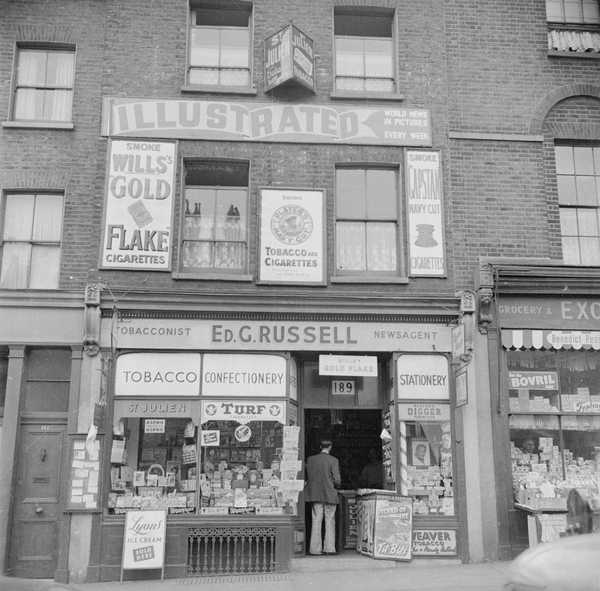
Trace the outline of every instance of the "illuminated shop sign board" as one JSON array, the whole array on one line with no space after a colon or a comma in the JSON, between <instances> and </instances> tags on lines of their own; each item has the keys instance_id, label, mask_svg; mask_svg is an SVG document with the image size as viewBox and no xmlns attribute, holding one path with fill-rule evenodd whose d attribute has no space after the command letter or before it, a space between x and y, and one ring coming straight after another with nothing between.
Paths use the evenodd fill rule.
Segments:
<instances>
[{"instance_id":1,"label":"illuminated shop sign board","mask_svg":"<svg viewBox=\"0 0 600 591\"><path fill-rule=\"evenodd\" d=\"M124 269L169 271L171 258L173 197L175 189L176 144L172 142L111 140L108 144L108 157L105 194L104 229L102 241L100 267L106 269Z\"/></svg>"},{"instance_id":2,"label":"illuminated shop sign board","mask_svg":"<svg viewBox=\"0 0 600 591\"><path fill-rule=\"evenodd\" d=\"M314 47L313 40L293 25L289 25L266 39L264 44L265 74L266 91L290 81L298 83L314 91L315 87Z\"/></svg>"},{"instance_id":3,"label":"illuminated shop sign board","mask_svg":"<svg viewBox=\"0 0 600 591\"><path fill-rule=\"evenodd\" d=\"M442 355L400 355L397 360L396 371L397 394L399 399L449 399L449 368L448 359Z\"/></svg>"},{"instance_id":4,"label":"illuminated shop sign board","mask_svg":"<svg viewBox=\"0 0 600 591\"><path fill-rule=\"evenodd\" d=\"M452 351L451 327L434 324L425 324L378 322L314 322L238 321L194 319L136 318L118 319L113 331L110 322L102 323L102 345L109 346L113 338L119 348L199 350L233 350L288 351L305 350L338 352L347 351L414 351L429 351L448 352Z\"/></svg>"},{"instance_id":5,"label":"illuminated shop sign board","mask_svg":"<svg viewBox=\"0 0 600 591\"><path fill-rule=\"evenodd\" d=\"M103 99L102 135L116 137L241 141L248 142L282 142L383 145L429 147L432 143L430 110L415 108L388 108L354 107L349 105L299 104L211 101L202 100L148 99L112 97Z\"/></svg>"},{"instance_id":6,"label":"illuminated shop sign board","mask_svg":"<svg viewBox=\"0 0 600 591\"><path fill-rule=\"evenodd\" d=\"M202 392L203 396L285 397L287 382L287 361L285 357L276 355L205 354L203 358L202 375Z\"/></svg>"},{"instance_id":7,"label":"illuminated shop sign board","mask_svg":"<svg viewBox=\"0 0 600 591\"><path fill-rule=\"evenodd\" d=\"M128 353L120 355L117 359L115 373L115 396L141 396L150 397L154 396L167 397L198 396L200 392L201 377L200 372L201 355L194 353L145 353Z\"/></svg>"},{"instance_id":8,"label":"illuminated shop sign board","mask_svg":"<svg viewBox=\"0 0 600 591\"><path fill-rule=\"evenodd\" d=\"M319 375L338 376L358 376L377 377L377 371L378 369L376 356L349 356L327 355L319 355Z\"/></svg>"}]
</instances>

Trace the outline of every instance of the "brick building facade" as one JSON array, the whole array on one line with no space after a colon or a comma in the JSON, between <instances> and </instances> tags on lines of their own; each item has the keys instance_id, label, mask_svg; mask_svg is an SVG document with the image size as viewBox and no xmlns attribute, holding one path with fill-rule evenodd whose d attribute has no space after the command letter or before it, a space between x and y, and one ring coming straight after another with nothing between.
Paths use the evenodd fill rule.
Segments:
<instances>
[{"instance_id":1,"label":"brick building facade","mask_svg":"<svg viewBox=\"0 0 600 591\"><path fill-rule=\"evenodd\" d=\"M214 563L215 536L261 541L266 553L222 555L235 571L258 559L263 570L286 570L292 557L304 555L310 526L301 497L280 492L271 505L259 496L269 486L247 485L248 498L226 501L237 476L262 478L291 460L283 442L298 427L297 461L312 453L320 435L335 436L348 491L358 488L358 461L366 464L368 448L377 447L385 466L383 488L413 499L413 555L452 556L464 561L507 559L525 546L527 515L514 507L511 473L518 419L506 381L511 372L543 367L534 356L548 349L562 356L569 344L524 345L510 337L516 331L577 330L585 351L597 348L589 327L552 315L545 319L501 314L499 305L560 307L567 295L580 304L595 301L600 232L596 215L600 162L594 143L599 139L598 8L596 0L511 2L365 0L284 2L271 0L138 2L106 0L44 3L0 0L0 303L0 393L4 395L1 437L0 560L4 573L77 581L119 578L125 511L159 488L166 498L143 506L167 510L166 576L220 572L225 563ZM232 367L272 375L283 359L285 377L279 391L211 387L208 376ZM277 420L253 421L247 416L211 420L213 407L252 399L284 412ZM197 374L198 389L136 387L129 378L174 370ZM332 354L342 364L348 353L376 367L376 377L355 369L331 374L319 366ZM203 431L221 432L220 467L207 468L209 447L199 446ZM338 549L353 541L348 496L340 506ZM403 388L403 376L441 375L446 388ZM238 449L251 450L233 424L249 425L258 455L242 463ZM150 466L178 468L177 482L148 480ZM429 444L429 467L416 470L412 449L420 440ZM154 419L165 438L154 445L143 425ZM174 448L197 447L196 464L186 464ZM310 233L311 254L296 253ZM289 200L297 206L266 219ZM382 428L393 435L380 451ZM224 509L250 510L236 519ZM344 379L353 394L339 394ZM268 428L278 444L266 445Z\"/></svg>"}]
</instances>

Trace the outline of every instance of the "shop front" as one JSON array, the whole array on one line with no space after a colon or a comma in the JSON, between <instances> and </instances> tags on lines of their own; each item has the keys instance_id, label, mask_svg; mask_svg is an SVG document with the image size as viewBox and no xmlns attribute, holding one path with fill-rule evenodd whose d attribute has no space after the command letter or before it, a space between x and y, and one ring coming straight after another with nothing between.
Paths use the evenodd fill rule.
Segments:
<instances>
[{"instance_id":1,"label":"shop front","mask_svg":"<svg viewBox=\"0 0 600 591\"><path fill-rule=\"evenodd\" d=\"M355 551L361 541L357 528L357 494L387 490L409 499L414 513L409 555L458 556L462 541L457 516L457 494L454 483L454 433L449 356L452 348L451 325L439 323L241 321L130 315L104 325L102 340L117 344L112 352L106 348L104 355L113 358L113 383L102 446L104 502L96 523L98 535L93 537L90 564L98 580L118 580L121 570L125 514L131 511L164 511L166 516L165 577L288 571L291 558L305 555L308 523L303 500L304 462L324 435L333 439L333 453L340 461L342 480L338 518L337 551ZM130 571L126 578L154 576L143 571ZM388 545L392 553L394 531L388 531Z\"/></svg>"},{"instance_id":2,"label":"shop front","mask_svg":"<svg viewBox=\"0 0 600 591\"><path fill-rule=\"evenodd\" d=\"M511 491L507 490L508 528L509 541L513 555L531 545L556 539L567 530L569 493L575 489L583 499L589 501L600 495L600 300L583 297L506 297L498 298L497 307L501 343L499 387L500 435L504 443L507 481L511 483Z\"/></svg>"}]
</instances>

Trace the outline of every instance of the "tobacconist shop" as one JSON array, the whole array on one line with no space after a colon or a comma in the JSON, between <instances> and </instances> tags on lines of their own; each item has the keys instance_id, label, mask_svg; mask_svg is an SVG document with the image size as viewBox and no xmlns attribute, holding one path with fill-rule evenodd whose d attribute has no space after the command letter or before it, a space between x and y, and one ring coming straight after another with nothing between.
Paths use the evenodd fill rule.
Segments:
<instances>
[{"instance_id":1,"label":"tobacconist shop","mask_svg":"<svg viewBox=\"0 0 600 591\"><path fill-rule=\"evenodd\" d=\"M332 454L339 459L342 482L336 519L336 549L383 558L409 559L419 556L458 556L462 537L457 516L455 467L449 354L452 348L452 328L446 318L437 323L267 321L250 319L244 321L120 313L119 319L103 318L101 356L112 359L104 427L98 433L102 471L101 501L93 528L90 567L98 572L98 580L118 580L121 567L125 514L134 510L166 511L165 575L171 577L240 572L268 572L288 570L290 558L306 554L311 521L303 500L305 458L318 451L321 438L333 440ZM386 511L398 519L379 524L375 508L409 498L412 512ZM371 509L361 509L361 494L373 499ZM81 500L72 489L71 500ZM364 525L369 515L374 526Z\"/></svg>"}]
</instances>

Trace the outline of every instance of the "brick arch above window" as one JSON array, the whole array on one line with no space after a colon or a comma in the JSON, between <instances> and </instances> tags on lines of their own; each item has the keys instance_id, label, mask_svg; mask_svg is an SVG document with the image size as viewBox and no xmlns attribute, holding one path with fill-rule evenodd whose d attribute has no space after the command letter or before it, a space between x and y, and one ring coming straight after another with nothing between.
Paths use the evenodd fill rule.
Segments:
<instances>
[{"instance_id":1,"label":"brick arch above window","mask_svg":"<svg viewBox=\"0 0 600 591\"><path fill-rule=\"evenodd\" d=\"M574 96L563 100L553 106L547 114L543 126L543 131L545 136L560 140L600 140L600 99L592 96Z\"/></svg>"},{"instance_id":2,"label":"brick arch above window","mask_svg":"<svg viewBox=\"0 0 600 591\"><path fill-rule=\"evenodd\" d=\"M342 0L334 3L334 9L353 8L360 7L383 8L387 8L391 10L395 9L397 6L397 0L380 0L376 1L372 0Z\"/></svg>"},{"instance_id":3,"label":"brick arch above window","mask_svg":"<svg viewBox=\"0 0 600 591\"><path fill-rule=\"evenodd\" d=\"M551 92L543 99L535 110L529 128L529 134L538 135L543 133L545 122L551 110L559 103L569 98L581 97L586 96L600 99L600 85L586 84L570 84L558 88Z\"/></svg>"},{"instance_id":4,"label":"brick arch above window","mask_svg":"<svg viewBox=\"0 0 600 591\"><path fill-rule=\"evenodd\" d=\"M57 25L40 25L22 24L15 27L15 40L19 43L45 43L60 44L75 45L76 40L70 27Z\"/></svg>"}]
</instances>

